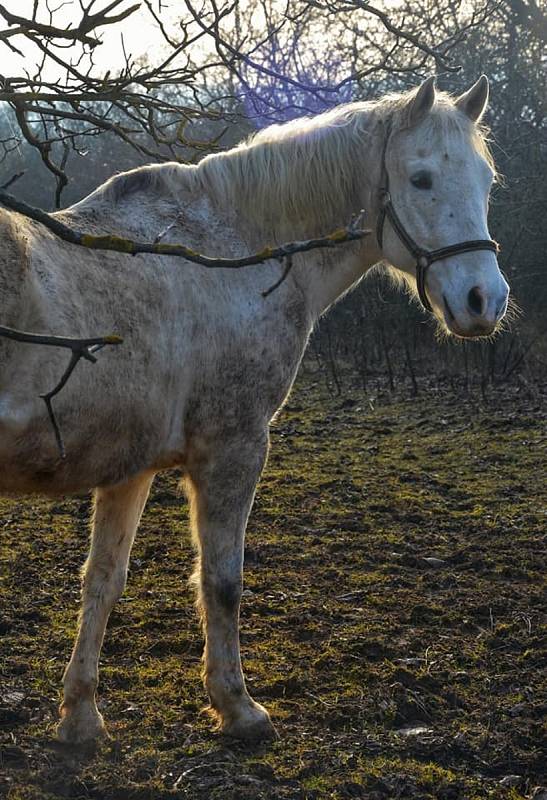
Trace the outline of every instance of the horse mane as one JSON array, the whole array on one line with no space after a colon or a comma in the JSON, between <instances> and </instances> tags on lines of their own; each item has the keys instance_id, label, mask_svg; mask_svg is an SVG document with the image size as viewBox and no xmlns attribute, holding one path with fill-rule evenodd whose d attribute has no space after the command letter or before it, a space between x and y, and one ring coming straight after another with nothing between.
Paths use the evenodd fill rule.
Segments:
<instances>
[{"instance_id":1,"label":"horse mane","mask_svg":"<svg viewBox=\"0 0 547 800\"><path fill-rule=\"evenodd\" d=\"M269 241L328 232L339 224L347 224L350 216L361 208L367 182L359 165L363 160L363 147L371 147L374 142L372 119L379 106L373 103L360 102L341 106L314 117L303 117L287 123L271 125L229 151L205 157L198 165L198 174L204 188L218 206L234 209L239 223L250 231L260 228L261 238Z\"/></svg>"},{"instance_id":2,"label":"horse mane","mask_svg":"<svg viewBox=\"0 0 547 800\"><path fill-rule=\"evenodd\" d=\"M105 200L115 205L140 192L176 196L181 190L204 191L218 208L236 216L238 225L261 240L275 241L289 237L317 235L349 222L351 215L362 208L374 212L376 201L374 189L378 185L381 150L389 124L392 136L410 127L409 110L417 88L401 94L388 95L379 100L349 103L312 117L303 117L286 123L270 125L228 151L206 156L196 167L173 162L144 166L113 176L82 202ZM484 126L474 124L457 108L451 95L438 91L433 109L421 123L427 136L455 132L465 137L495 170Z\"/></svg>"},{"instance_id":3,"label":"horse mane","mask_svg":"<svg viewBox=\"0 0 547 800\"><path fill-rule=\"evenodd\" d=\"M235 209L239 223L260 230L260 239L277 240L290 236L323 234L337 225L347 225L352 214L364 207L368 212L375 211L381 149L389 126L393 135L410 127L409 108L418 88L404 93L388 95L379 100L345 104L321 114L267 127L229 151L207 156L198 165L198 176L207 192L220 207ZM437 92L435 105L422 123L426 136L455 132L471 140L473 146L493 166L493 159L487 143L486 129L471 122L455 105L454 98L444 92Z\"/></svg>"}]
</instances>

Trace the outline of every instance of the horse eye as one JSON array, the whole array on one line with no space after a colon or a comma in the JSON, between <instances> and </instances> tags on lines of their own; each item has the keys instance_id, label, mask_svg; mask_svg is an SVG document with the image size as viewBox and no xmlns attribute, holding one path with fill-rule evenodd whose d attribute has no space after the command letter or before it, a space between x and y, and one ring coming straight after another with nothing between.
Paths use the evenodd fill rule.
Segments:
<instances>
[{"instance_id":1,"label":"horse eye","mask_svg":"<svg viewBox=\"0 0 547 800\"><path fill-rule=\"evenodd\" d=\"M432 189L432 179L430 173L424 171L420 171L411 177L411 182L416 188L421 189Z\"/></svg>"}]
</instances>

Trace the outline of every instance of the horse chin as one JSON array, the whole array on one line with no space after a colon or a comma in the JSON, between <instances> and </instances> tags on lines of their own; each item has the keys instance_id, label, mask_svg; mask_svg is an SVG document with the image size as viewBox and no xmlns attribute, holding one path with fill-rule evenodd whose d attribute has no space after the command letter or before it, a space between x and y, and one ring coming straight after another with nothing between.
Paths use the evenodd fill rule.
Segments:
<instances>
[{"instance_id":1,"label":"horse chin","mask_svg":"<svg viewBox=\"0 0 547 800\"><path fill-rule=\"evenodd\" d=\"M459 325L456 320L447 320L444 315L434 312L433 315L437 324L437 330L436 334L439 341L446 339L453 338L464 340L488 339L497 333L500 328L500 325L495 325L491 328L487 329L479 325L471 326L465 328Z\"/></svg>"},{"instance_id":2,"label":"horse chin","mask_svg":"<svg viewBox=\"0 0 547 800\"><path fill-rule=\"evenodd\" d=\"M497 331L499 327L497 324L487 326L477 322L472 323L468 326L464 327L458 324L457 320L438 319L443 332L452 337L466 340L473 339L478 339L491 338Z\"/></svg>"},{"instance_id":3,"label":"horse chin","mask_svg":"<svg viewBox=\"0 0 547 800\"><path fill-rule=\"evenodd\" d=\"M490 332L480 331L476 331L461 332L451 331L451 335L461 339L467 340L471 339L475 340L480 339L490 339L496 332L498 328L493 328Z\"/></svg>"}]
</instances>

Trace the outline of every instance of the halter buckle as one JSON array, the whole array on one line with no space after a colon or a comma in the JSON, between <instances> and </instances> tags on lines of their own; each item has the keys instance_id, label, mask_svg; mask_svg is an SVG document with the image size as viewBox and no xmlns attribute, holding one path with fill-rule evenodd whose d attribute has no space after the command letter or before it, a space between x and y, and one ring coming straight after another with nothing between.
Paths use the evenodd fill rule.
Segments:
<instances>
[{"instance_id":1,"label":"halter buckle","mask_svg":"<svg viewBox=\"0 0 547 800\"><path fill-rule=\"evenodd\" d=\"M430 261L427 255L423 254L419 256L417 260L417 264L420 268L420 269L424 270L429 267L430 263Z\"/></svg>"}]
</instances>

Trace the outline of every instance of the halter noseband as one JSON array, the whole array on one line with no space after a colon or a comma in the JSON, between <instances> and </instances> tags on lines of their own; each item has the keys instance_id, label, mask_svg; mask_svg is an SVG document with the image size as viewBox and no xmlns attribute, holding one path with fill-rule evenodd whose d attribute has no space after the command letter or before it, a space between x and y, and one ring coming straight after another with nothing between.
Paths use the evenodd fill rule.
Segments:
<instances>
[{"instance_id":1,"label":"halter noseband","mask_svg":"<svg viewBox=\"0 0 547 800\"><path fill-rule=\"evenodd\" d=\"M394 208L389 189L389 177L386 165L386 155L389 141L391 137L391 126L388 126L382 150L380 197L380 210L377 218L376 233L378 243L381 249L383 245L383 228L387 217L396 234L416 260L416 278L418 295L424 308L429 311L433 311L426 292L426 277L429 266L435 262L460 253L482 250L490 250L497 254L499 250L499 246L495 241L487 239L465 241L434 250L425 250L418 245L405 228Z\"/></svg>"}]
</instances>

